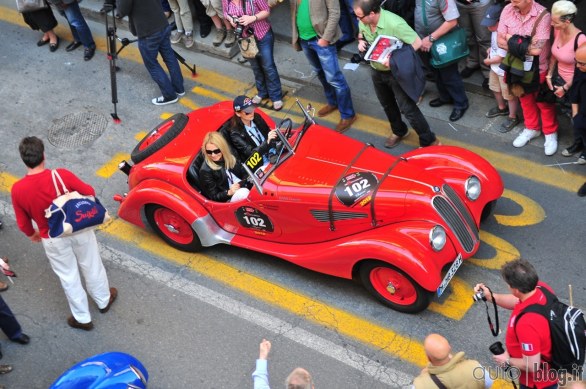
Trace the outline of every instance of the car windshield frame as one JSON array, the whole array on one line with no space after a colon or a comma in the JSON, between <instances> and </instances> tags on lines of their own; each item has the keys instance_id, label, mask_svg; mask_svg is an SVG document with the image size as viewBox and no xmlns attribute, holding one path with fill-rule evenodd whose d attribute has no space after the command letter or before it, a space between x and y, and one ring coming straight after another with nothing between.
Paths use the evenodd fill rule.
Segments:
<instances>
[{"instance_id":1,"label":"car windshield frame","mask_svg":"<svg viewBox=\"0 0 586 389\"><path fill-rule=\"evenodd\" d=\"M275 162L270 162L267 166L268 170L262 170L262 175L258 175L256 174L260 169L255 172L254 173L247 164L248 160L242 163L243 168L244 168L257 191L262 195L262 186L269 176L290 157L295 154L298 147L303 136L306 132L315 122L309 111L313 112L314 108L308 105L307 110L298 99L296 99L296 104L302 111L304 118L304 122L300 129L296 135L295 143L292 146L288 138L281 131L281 126L289 120L292 129L293 122L289 117L285 117L277 127L277 135L281 144L275 156Z\"/></svg>"}]
</instances>

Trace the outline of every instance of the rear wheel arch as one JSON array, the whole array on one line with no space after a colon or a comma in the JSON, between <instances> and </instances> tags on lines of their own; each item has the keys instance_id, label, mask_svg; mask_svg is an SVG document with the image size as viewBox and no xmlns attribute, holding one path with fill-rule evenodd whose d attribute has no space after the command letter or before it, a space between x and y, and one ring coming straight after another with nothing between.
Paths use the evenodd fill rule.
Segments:
<instances>
[{"instance_id":1,"label":"rear wheel arch","mask_svg":"<svg viewBox=\"0 0 586 389\"><path fill-rule=\"evenodd\" d=\"M159 236L169 245L179 250L189 252L195 252L200 251L203 247L199 237L192 227L190 223L182 213L168 207L157 204L151 203L145 205L144 210L145 218L147 223L155 232Z\"/></svg>"}]
</instances>

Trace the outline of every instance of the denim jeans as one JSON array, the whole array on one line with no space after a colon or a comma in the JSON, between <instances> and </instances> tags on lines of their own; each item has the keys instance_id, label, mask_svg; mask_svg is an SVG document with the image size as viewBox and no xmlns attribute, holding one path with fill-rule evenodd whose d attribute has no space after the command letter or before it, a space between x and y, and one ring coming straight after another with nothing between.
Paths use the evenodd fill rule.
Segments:
<instances>
[{"instance_id":1,"label":"denim jeans","mask_svg":"<svg viewBox=\"0 0 586 389\"><path fill-rule=\"evenodd\" d=\"M258 57L248 60L252 68L254 74L257 91L259 96L263 98L269 97L273 102L282 100L282 89L280 79L274 59L274 36L272 30L269 30L261 40L257 40L257 45L259 52Z\"/></svg>"},{"instance_id":2,"label":"denim jeans","mask_svg":"<svg viewBox=\"0 0 586 389\"><path fill-rule=\"evenodd\" d=\"M342 32L342 35L339 40L344 42L354 39L358 31L358 21L353 10L353 0L340 0L340 16L339 25Z\"/></svg>"},{"instance_id":3,"label":"denim jeans","mask_svg":"<svg viewBox=\"0 0 586 389\"><path fill-rule=\"evenodd\" d=\"M138 40L138 46L145 66L153 79L159 87L165 99L175 99L178 93L182 93L185 91L183 83L183 78L178 61L171 46L170 37L172 26L169 25L164 29ZM157 60L157 56L160 53L170 75L170 79Z\"/></svg>"},{"instance_id":4,"label":"denim jeans","mask_svg":"<svg viewBox=\"0 0 586 389\"><path fill-rule=\"evenodd\" d=\"M342 119L349 119L356 115L353 107L350 89L339 66L335 44L324 47L318 46L318 40L314 39L307 41L300 38L299 42L313 70L322 84L328 104L333 106L337 106Z\"/></svg>"},{"instance_id":5,"label":"denim jeans","mask_svg":"<svg viewBox=\"0 0 586 389\"><path fill-rule=\"evenodd\" d=\"M63 10L59 10L60 14L66 18L70 27L74 40L82 43L85 48L92 48L96 46L90 29L82 14L77 2L72 2Z\"/></svg>"},{"instance_id":6,"label":"denim jeans","mask_svg":"<svg viewBox=\"0 0 586 389\"><path fill-rule=\"evenodd\" d=\"M393 76L391 71L379 71L371 68L371 77L375 92L391 125L392 132L396 135L401 137L407 134L408 128L401 117L401 111L419 136L420 147L428 146L436 140L436 136L431 130L427 121L417 105L404 91L398 82Z\"/></svg>"}]
</instances>

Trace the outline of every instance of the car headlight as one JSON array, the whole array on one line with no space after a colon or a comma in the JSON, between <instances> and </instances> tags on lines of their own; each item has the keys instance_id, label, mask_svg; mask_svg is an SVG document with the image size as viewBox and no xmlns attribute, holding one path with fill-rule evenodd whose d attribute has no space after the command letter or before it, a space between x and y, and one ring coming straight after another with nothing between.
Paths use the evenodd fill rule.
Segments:
<instances>
[{"instance_id":1,"label":"car headlight","mask_svg":"<svg viewBox=\"0 0 586 389\"><path fill-rule=\"evenodd\" d=\"M474 201L478 199L479 198L482 191L480 180L475 176L472 176L466 180L465 185L465 190L466 196L469 200Z\"/></svg>"},{"instance_id":2,"label":"car headlight","mask_svg":"<svg viewBox=\"0 0 586 389\"><path fill-rule=\"evenodd\" d=\"M445 245L447 240L446 235L445 229L439 225L435 225L431 230L429 235L430 243L431 247L436 251L442 250Z\"/></svg>"}]
</instances>

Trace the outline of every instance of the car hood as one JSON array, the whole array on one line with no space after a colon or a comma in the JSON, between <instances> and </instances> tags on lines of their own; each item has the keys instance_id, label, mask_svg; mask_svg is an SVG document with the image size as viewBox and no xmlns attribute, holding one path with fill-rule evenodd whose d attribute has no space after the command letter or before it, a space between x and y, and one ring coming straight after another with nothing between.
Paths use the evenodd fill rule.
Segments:
<instances>
[{"instance_id":1,"label":"car hood","mask_svg":"<svg viewBox=\"0 0 586 389\"><path fill-rule=\"evenodd\" d=\"M344 136L322 126L312 126L302 140L295 153L274 172L273 178L278 187L279 196L285 200L289 197L294 198L313 198L318 201L319 197L332 198L332 207L337 208L352 208L356 209L367 206L374 197L377 208L384 207L390 203L394 205L392 212L396 217L405 212L398 207L404 204L406 196L410 197L410 207L415 206L417 201L423 201L428 209L430 199L445 183L442 179L409 163L408 159L396 157L379 150L372 146Z\"/></svg>"}]
</instances>

